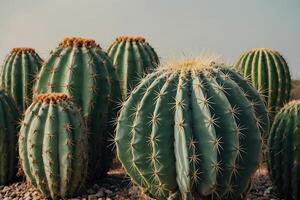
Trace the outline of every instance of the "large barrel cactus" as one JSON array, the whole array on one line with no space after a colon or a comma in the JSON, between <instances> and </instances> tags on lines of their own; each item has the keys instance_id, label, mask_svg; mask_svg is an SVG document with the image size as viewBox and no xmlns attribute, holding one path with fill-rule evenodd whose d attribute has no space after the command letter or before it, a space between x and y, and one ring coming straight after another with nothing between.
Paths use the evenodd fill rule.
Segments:
<instances>
[{"instance_id":1,"label":"large barrel cactus","mask_svg":"<svg viewBox=\"0 0 300 200\"><path fill-rule=\"evenodd\" d=\"M268 161L268 165L271 179L275 187L274 191L278 192L283 198L288 199L292 199L296 200L300 199L300 179L299 181L300 173L300 101L291 101L280 110L275 117L270 133L268 147L269 145Z\"/></svg>"},{"instance_id":2,"label":"large barrel cactus","mask_svg":"<svg viewBox=\"0 0 300 200\"><path fill-rule=\"evenodd\" d=\"M27 107L31 104L32 100L32 88L34 83L35 77L39 70L41 66L43 61L35 51L34 49L30 48L14 48L6 58L2 67L0 71L0 87L4 89L11 96L12 96L21 112L25 111Z\"/></svg>"},{"instance_id":3,"label":"large barrel cactus","mask_svg":"<svg viewBox=\"0 0 300 200\"><path fill-rule=\"evenodd\" d=\"M138 84L141 78L146 73L152 72L154 68L156 68L159 63L159 59L155 51L143 37L138 37L120 36L112 43L108 50L108 55L112 58L114 65L116 65L117 70L120 80L121 88L124 99L130 91L132 89Z\"/></svg>"},{"instance_id":4,"label":"large barrel cactus","mask_svg":"<svg viewBox=\"0 0 300 200\"><path fill-rule=\"evenodd\" d=\"M0 90L0 185L4 185L12 181L16 177L17 167L17 152L16 148L17 142L17 124L19 117L16 105L12 98L8 95L2 90Z\"/></svg>"},{"instance_id":5,"label":"large barrel cactus","mask_svg":"<svg viewBox=\"0 0 300 200\"><path fill-rule=\"evenodd\" d=\"M88 173L89 179L99 178L105 174L108 170L112 161L113 153L109 147L107 147L110 142L112 132L113 134L112 122L115 117L117 104L121 97L119 84L115 70L110 59L106 53L102 51L100 47L96 44L94 40L79 38L66 38L52 53L50 57L42 67L35 86L35 93L39 94L49 92L62 92L68 94L81 110L89 130L89 168Z\"/></svg>"},{"instance_id":6,"label":"large barrel cactus","mask_svg":"<svg viewBox=\"0 0 300 200\"><path fill-rule=\"evenodd\" d=\"M19 139L19 153L22 166L27 178L35 188L44 195L53 199L63 198L72 196L84 182L87 174L87 158L88 154L87 135L83 119L77 107L73 105L69 97L65 94L50 93L37 96L25 113L25 117L21 127Z\"/></svg>"},{"instance_id":7,"label":"large barrel cactus","mask_svg":"<svg viewBox=\"0 0 300 200\"><path fill-rule=\"evenodd\" d=\"M244 198L251 184L251 176L259 163L262 137L268 130L269 122L267 112L264 104L256 90L238 73L228 68L221 67L208 59L192 59L162 67L142 80L124 104L118 119L117 132L115 140L119 159L134 182L143 187L145 192L158 199L195 199L199 198L234 199L240 199Z\"/></svg>"},{"instance_id":8,"label":"large barrel cactus","mask_svg":"<svg viewBox=\"0 0 300 200\"><path fill-rule=\"evenodd\" d=\"M284 104L289 101L290 97L291 83L291 79L290 75L289 68L284 58L278 52L271 49L262 48L258 49L253 49L248 51L241 55L235 66L241 73L251 81L254 87L260 91L260 92L265 98L266 103L272 118L275 114Z\"/></svg>"}]
</instances>

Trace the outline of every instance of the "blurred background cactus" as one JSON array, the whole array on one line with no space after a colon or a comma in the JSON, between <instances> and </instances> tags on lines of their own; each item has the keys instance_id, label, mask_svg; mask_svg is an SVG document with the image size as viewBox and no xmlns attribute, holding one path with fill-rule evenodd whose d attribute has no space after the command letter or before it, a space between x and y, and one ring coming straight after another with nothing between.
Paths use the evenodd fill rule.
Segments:
<instances>
[{"instance_id":1,"label":"blurred background cactus","mask_svg":"<svg viewBox=\"0 0 300 200\"><path fill-rule=\"evenodd\" d=\"M33 84L34 86L35 77L39 70L41 66L43 61L40 57L35 51L34 49L30 48L14 48L6 58L2 67L0 70L0 88L4 89L15 101L20 111L24 112L31 103L33 94L32 90Z\"/></svg>"}]
</instances>

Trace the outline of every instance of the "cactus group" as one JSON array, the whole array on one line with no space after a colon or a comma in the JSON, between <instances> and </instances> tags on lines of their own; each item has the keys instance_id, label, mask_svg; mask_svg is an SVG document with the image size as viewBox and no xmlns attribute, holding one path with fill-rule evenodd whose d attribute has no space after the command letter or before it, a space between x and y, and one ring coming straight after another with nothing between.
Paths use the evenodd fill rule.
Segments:
<instances>
[{"instance_id":1,"label":"cactus group","mask_svg":"<svg viewBox=\"0 0 300 200\"><path fill-rule=\"evenodd\" d=\"M295 200L300 199L300 179L299 181L300 173L300 100L296 101L292 101L283 107L277 114L273 123L270 133L268 147L269 145L268 161L268 165L271 179L275 187L274 191L278 192L283 198L288 199L293 199Z\"/></svg>"},{"instance_id":2,"label":"cactus group","mask_svg":"<svg viewBox=\"0 0 300 200\"><path fill-rule=\"evenodd\" d=\"M32 99L32 88L34 83L35 77L41 66L43 61L35 51L34 49L28 48L14 48L7 57L4 62L4 64L0 70L0 88L4 89L15 101L20 111L24 112L31 103Z\"/></svg>"},{"instance_id":3,"label":"cactus group","mask_svg":"<svg viewBox=\"0 0 300 200\"><path fill-rule=\"evenodd\" d=\"M134 182L143 187L145 192L156 199L195 199L199 197L221 199L240 199L244 198L251 184L251 176L259 164L262 139L262 135L268 132L269 121L266 108L257 91L238 73L228 68L220 66L208 59L192 59L162 67L145 77L124 103L118 119L115 142L117 147L117 154L124 167Z\"/></svg>"},{"instance_id":4,"label":"cactus group","mask_svg":"<svg viewBox=\"0 0 300 200\"><path fill-rule=\"evenodd\" d=\"M74 106L69 97L65 94L54 93L52 94L44 94L38 95L28 109L26 110L25 117L22 123L19 139L19 151L21 163L27 178L31 184L47 197L51 197L52 199L56 199L68 197L72 197L84 181L87 174L87 158L88 154L87 135L83 119L78 108Z\"/></svg>"},{"instance_id":5,"label":"cactus group","mask_svg":"<svg viewBox=\"0 0 300 200\"><path fill-rule=\"evenodd\" d=\"M16 177L17 167L17 153L16 149L17 139L17 124L19 117L16 105L12 98L8 95L2 90L0 90L0 185L4 185L12 181Z\"/></svg>"},{"instance_id":6,"label":"cactus group","mask_svg":"<svg viewBox=\"0 0 300 200\"><path fill-rule=\"evenodd\" d=\"M116 68L120 79L121 88L123 97L126 98L128 93L138 84L141 78L145 73L149 73L155 68L156 68L159 63L159 59L156 53L152 47L146 42L145 38L141 37L135 37L121 36L116 39L111 45L108 50L109 57L111 57Z\"/></svg>"},{"instance_id":7,"label":"cactus group","mask_svg":"<svg viewBox=\"0 0 300 200\"><path fill-rule=\"evenodd\" d=\"M241 55L235 66L242 74L252 82L253 86L261 92L264 97L271 116L274 116L279 109L284 105L284 103L288 102L290 97L291 83L291 79L290 75L289 68L285 60L281 54L271 49L263 48L258 49L253 49Z\"/></svg>"},{"instance_id":8,"label":"cactus group","mask_svg":"<svg viewBox=\"0 0 300 200\"><path fill-rule=\"evenodd\" d=\"M94 40L79 38L66 38L51 54L50 58L44 64L38 76L34 91L37 94L51 92L60 92L68 94L80 109L89 130L89 162L88 179L94 179L103 176L108 170L110 166L112 158L112 152L108 145L113 129L111 123L117 111L115 109L120 97L120 88L116 73L109 56L99 47Z\"/></svg>"}]
</instances>

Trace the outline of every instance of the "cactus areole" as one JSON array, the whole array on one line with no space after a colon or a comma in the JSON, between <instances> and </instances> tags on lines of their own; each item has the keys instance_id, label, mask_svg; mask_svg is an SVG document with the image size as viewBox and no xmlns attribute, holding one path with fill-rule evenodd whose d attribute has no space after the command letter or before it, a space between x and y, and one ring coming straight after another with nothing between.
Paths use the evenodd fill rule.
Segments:
<instances>
[{"instance_id":1,"label":"cactus areole","mask_svg":"<svg viewBox=\"0 0 300 200\"><path fill-rule=\"evenodd\" d=\"M272 118L273 118L276 113L285 103L289 101L290 97L291 83L291 79L290 75L289 68L285 60L281 54L271 49L263 48L253 49L241 55L235 66L246 78L250 80L255 88L259 90L262 95L263 95Z\"/></svg>"},{"instance_id":2,"label":"cactus areole","mask_svg":"<svg viewBox=\"0 0 300 200\"><path fill-rule=\"evenodd\" d=\"M30 48L14 48L6 58L2 67L0 71L0 87L6 91L15 101L20 111L24 112L29 105L31 104L33 95L32 90L33 84L34 86L35 77L41 67L43 61L35 51L34 49Z\"/></svg>"},{"instance_id":3,"label":"cactus areole","mask_svg":"<svg viewBox=\"0 0 300 200\"><path fill-rule=\"evenodd\" d=\"M42 67L35 86L35 93L60 92L68 94L75 104L79 107L87 125L89 133L89 162L88 179L100 178L107 172L110 166L112 158L112 151L108 146L113 130L111 123L115 117L117 104L120 98L120 88L116 73L111 61L107 54L101 50L98 44L93 39L73 38L67 38L52 52L50 57Z\"/></svg>"},{"instance_id":4,"label":"cactus areole","mask_svg":"<svg viewBox=\"0 0 300 200\"><path fill-rule=\"evenodd\" d=\"M17 142L17 123L19 119L19 116L17 108L12 98L2 90L0 90L0 185L5 185L11 182L16 177L17 167L17 152L16 148Z\"/></svg>"},{"instance_id":5,"label":"cactus areole","mask_svg":"<svg viewBox=\"0 0 300 200\"><path fill-rule=\"evenodd\" d=\"M115 140L119 159L134 182L140 185L147 194L158 199L192 199L196 198L237 199L244 198L251 183L251 176L256 169L259 162L262 139L262 134L268 131L269 122L265 106L256 90L238 73L228 68L219 66L209 59L202 58L173 63L165 67L160 68L142 80L124 104L118 119L117 132Z\"/></svg>"},{"instance_id":6,"label":"cactus areole","mask_svg":"<svg viewBox=\"0 0 300 200\"><path fill-rule=\"evenodd\" d=\"M300 185L299 179L300 173L300 128L300 100L296 101L292 101L283 107L276 115L270 132L269 141L268 165L271 179L275 187L275 191L279 192L280 196L285 199L292 199L296 200L300 199L300 193L299 189Z\"/></svg>"},{"instance_id":7,"label":"cactus areole","mask_svg":"<svg viewBox=\"0 0 300 200\"><path fill-rule=\"evenodd\" d=\"M67 94L53 93L51 94L42 94L37 96L31 105L26 111L24 120L21 127L19 139L19 151L22 167L27 178L34 187L41 193L48 197L55 199L71 197L77 192L80 186L84 183L87 172L87 158L88 154L87 135L83 119L78 108L74 106Z\"/></svg>"},{"instance_id":8,"label":"cactus areole","mask_svg":"<svg viewBox=\"0 0 300 200\"><path fill-rule=\"evenodd\" d=\"M144 74L152 71L156 68L159 63L159 59L155 51L143 37L120 36L112 43L108 50L109 57L111 57L119 75L122 92L123 97L126 98L128 93L138 84L141 78Z\"/></svg>"}]
</instances>

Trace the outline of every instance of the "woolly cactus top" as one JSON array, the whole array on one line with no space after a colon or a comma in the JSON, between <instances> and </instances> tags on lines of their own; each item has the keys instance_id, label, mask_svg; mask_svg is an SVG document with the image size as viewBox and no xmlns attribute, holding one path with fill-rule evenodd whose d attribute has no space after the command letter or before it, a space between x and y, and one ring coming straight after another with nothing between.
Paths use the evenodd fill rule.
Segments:
<instances>
[{"instance_id":1,"label":"woolly cactus top","mask_svg":"<svg viewBox=\"0 0 300 200\"><path fill-rule=\"evenodd\" d=\"M36 95L35 102L40 103L46 103L48 104L52 102L52 103L56 103L64 101L68 101L68 102L70 101L70 97L66 94L62 93L48 93L44 94L41 94L37 96Z\"/></svg>"},{"instance_id":2,"label":"woolly cactus top","mask_svg":"<svg viewBox=\"0 0 300 200\"><path fill-rule=\"evenodd\" d=\"M300 110L300 100L293 100L288 103L282 108L281 108L280 112L289 111L290 109L297 108L295 109Z\"/></svg>"},{"instance_id":3,"label":"woolly cactus top","mask_svg":"<svg viewBox=\"0 0 300 200\"><path fill-rule=\"evenodd\" d=\"M24 47L21 47L17 48L13 48L11 51L11 53L35 53L35 49L31 48Z\"/></svg>"},{"instance_id":4,"label":"woolly cactus top","mask_svg":"<svg viewBox=\"0 0 300 200\"><path fill-rule=\"evenodd\" d=\"M88 48L99 47L99 46L95 41L94 39L90 39L78 37L68 37L64 39L59 45L61 47L72 47L74 46L79 47L83 47L83 46Z\"/></svg>"},{"instance_id":5,"label":"woolly cactus top","mask_svg":"<svg viewBox=\"0 0 300 200\"><path fill-rule=\"evenodd\" d=\"M131 42L139 42L143 43L147 41L146 40L144 37L140 36L120 36L116 38L116 41L119 42L124 42L122 41Z\"/></svg>"}]
</instances>

